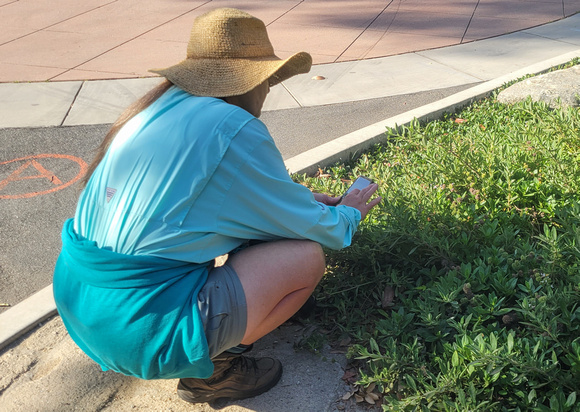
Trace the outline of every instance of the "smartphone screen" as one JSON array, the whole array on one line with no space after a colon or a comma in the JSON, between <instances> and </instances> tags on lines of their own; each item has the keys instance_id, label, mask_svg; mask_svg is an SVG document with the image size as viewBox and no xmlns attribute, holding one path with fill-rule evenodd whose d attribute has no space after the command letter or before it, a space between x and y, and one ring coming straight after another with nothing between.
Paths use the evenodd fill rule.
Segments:
<instances>
[{"instance_id":1,"label":"smartphone screen","mask_svg":"<svg viewBox=\"0 0 580 412\"><path fill-rule=\"evenodd\" d=\"M354 189L356 189L360 190L368 186L368 185L372 184L372 180L369 179L363 176L359 176L347 190L343 195L339 203L341 203L345 196Z\"/></svg>"}]
</instances>

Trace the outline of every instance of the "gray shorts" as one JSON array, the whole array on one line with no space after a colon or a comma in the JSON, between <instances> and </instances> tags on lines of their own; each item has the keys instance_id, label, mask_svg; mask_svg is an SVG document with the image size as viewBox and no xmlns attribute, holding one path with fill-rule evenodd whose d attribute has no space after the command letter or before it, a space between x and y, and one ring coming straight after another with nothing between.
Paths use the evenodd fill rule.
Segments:
<instances>
[{"instance_id":1,"label":"gray shorts","mask_svg":"<svg viewBox=\"0 0 580 412\"><path fill-rule=\"evenodd\" d=\"M235 270L227 264L210 270L207 281L198 295L198 306L200 311L211 358L215 357L224 351L240 344L246 330L247 322L247 311L246 300L242 285Z\"/></svg>"}]
</instances>

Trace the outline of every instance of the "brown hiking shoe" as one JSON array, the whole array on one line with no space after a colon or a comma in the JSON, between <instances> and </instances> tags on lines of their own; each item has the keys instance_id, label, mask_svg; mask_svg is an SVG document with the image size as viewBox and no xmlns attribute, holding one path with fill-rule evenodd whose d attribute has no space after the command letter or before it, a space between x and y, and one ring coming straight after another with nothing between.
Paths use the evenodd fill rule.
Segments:
<instances>
[{"instance_id":1,"label":"brown hiking shoe","mask_svg":"<svg viewBox=\"0 0 580 412\"><path fill-rule=\"evenodd\" d=\"M178 396L187 402L198 403L210 402L220 400L238 400L256 396L266 392L277 384L282 374L282 365L278 360L271 358L252 358L239 355L234 355L223 353L212 360L214 364L214 373L209 379L186 378L180 379L177 389Z\"/></svg>"}]
</instances>

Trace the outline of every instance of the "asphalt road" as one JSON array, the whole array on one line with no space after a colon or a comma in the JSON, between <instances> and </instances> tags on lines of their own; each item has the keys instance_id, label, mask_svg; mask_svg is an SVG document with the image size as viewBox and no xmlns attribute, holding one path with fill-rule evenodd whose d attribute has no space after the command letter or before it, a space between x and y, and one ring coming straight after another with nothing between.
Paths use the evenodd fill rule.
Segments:
<instances>
[{"instance_id":1,"label":"asphalt road","mask_svg":"<svg viewBox=\"0 0 580 412\"><path fill-rule=\"evenodd\" d=\"M79 161L88 162L107 129L106 125L94 126L0 130L0 303L14 305L52 282L52 272L60 246L60 231L64 221L73 215L80 188L78 181L60 190L48 192L67 184L81 172ZM66 155L71 157L30 157L44 154Z\"/></svg>"},{"instance_id":2,"label":"asphalt road","mask_svg":"<svg viewBox=\"0 0 580 412\"><path fill-rule=\"evenodd\" d=\"M60 248L60 234L63 222L74 215L75 207L80 190L79 178L110 125L94 125L69 127L0 129L0 305L0 311L5 310L52 283L52 273ZM316 146L361 128L442 98L472 86L469 85L408 95L325 106L265 112L262 116L284 157L289 158Z\"/></svg>"}]
</instances>

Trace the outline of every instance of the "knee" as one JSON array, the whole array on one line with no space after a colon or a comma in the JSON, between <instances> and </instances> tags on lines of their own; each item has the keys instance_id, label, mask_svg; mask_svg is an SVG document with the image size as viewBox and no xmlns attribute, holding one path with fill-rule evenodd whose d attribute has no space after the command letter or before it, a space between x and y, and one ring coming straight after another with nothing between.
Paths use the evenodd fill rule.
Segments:
<instances>
[{"instance_id":1,"label":"knee","mask_svg":"<svg viewBox=\"0 0 580 412\"><path fill-rule=\"evenodd\" d=\"M309 266L311 269L311 277L314 282L315 287L321 279L325 272L326 268L326 260L324 252L320 244L316 242L311 241L307 241L307 242L304 260L305 262L309 262Z\"/></svg>"}]
</instances>

